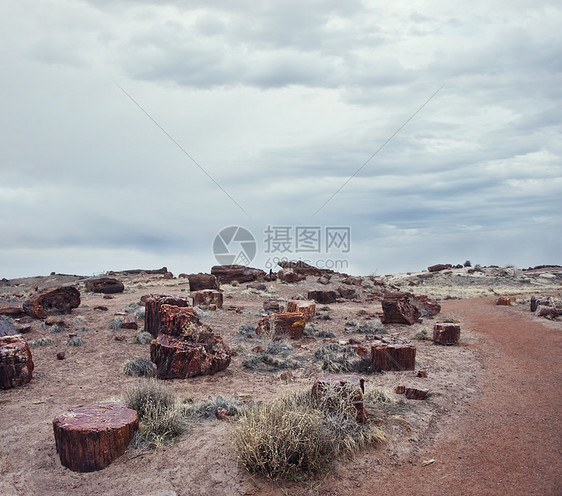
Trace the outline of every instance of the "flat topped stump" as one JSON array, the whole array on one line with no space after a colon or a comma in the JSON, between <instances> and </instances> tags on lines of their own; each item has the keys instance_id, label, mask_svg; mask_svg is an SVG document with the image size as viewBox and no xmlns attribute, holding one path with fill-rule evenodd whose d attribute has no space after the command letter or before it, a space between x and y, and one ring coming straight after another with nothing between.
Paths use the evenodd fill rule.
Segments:
<instances>
[{"instance_id":1,"label":"flat topped stump","mask_svg":"<svg viewBox=\"0 0 562 496\"><path fill-rule=\"evenodd\" d=\"M371 346L371 366L372 370L377 372L386 371L394 371L415 370L415 365L416 347L412 344L390 344L382 343Z\"/></svg>"},{"instance_id":2,"label":"flat topped stump","mask_svg":"<svg viewBox=\"0 0 562 496\"><path fill-rule=\"evenodd\" d=\"M356 410L356 420L361 423L366 422L367 418L363 400L364 400L364 378L357 375L349 375L329 374L321 377L316 380L312 388L311 397L314 405L329 408L337 408L340 399L344 399L351 402Z\"/></svg>"},{"instance_id":3,"label":"flat topped stump","mask_svg":"<svg viewBox=\"0 0 562 496\"><path fill-rule=\"evenodd\" d=\"M62 465L76 472L90 472L103 469L124 453L138 428L139 424L136 411L125 407L117 403L102 403L75 407L67 413L58 416L53 420L53 424L56 447Z\"/></svg>"},{"instance_id":4,"label":"flat topped stump","mask_svg":"<svg viewBox=\"0 0 562 496\"><path fill-rule=\"evenodd\" d=\"M31 381L34 367L31 351L26 341L19 335L13 335L0 337L0 389L8 389L20 386Z\"/></svg>"},{"instance_id":5,"label":"flat topped stump","mask_svg":"<svg viewBox=\"0 0 562 496\"><path fill-rule=\"evenodd\" d=\"M449 345L458 344L460 337L460 324L456 323L436 323L434 326L433 335L433 339L434 343L444 345Z\"/></svg>"},{"instance_id":6,"label":"flat topped stump","mask_svg":"<svg viewBox=\"0 0 562 496\"><path fill-rule=\"evenodd\" d=\"M160 322L159 333L166 334L173 336L179 336L183 334L190 334L192 327L197 327L201 324L199 316L195 309L191 307L180 307L173 305L161 305L160 310Z\"/></svg>"},{"instance_id":7,"label":"flat topped stump","mask_svg":"<svg viewBox=\"0 0 562 496\"><path fill-rule=\"evenodd\" d=\"M295 300L287 302L286 313L302 313L304 316L305 322L311 322L316 314L316 304L312 301Z\"/></svg>"},{"instance_id":8,"label":"flat topped stump","mask_svg":"<svg viewBox=\"0 0 562 496\"><path fill-rule=\"evenodd\" d=\"M216 305L216 308L222 309L223 305L223 293L217 290L207 289L198 291L194 291L190 294L193 298L193 305L207 307L211 305Z\"/></svg>"},{"instance_id":9,"label":"flat topped stump","mask_svg":"<svg viewBox=\"0 0 562 496\"><path fill-rule=\"evenodd\" d=\"M268 315L259 321L256 333L269 337L272 339L277 340L288 337L292 339L298 339L302 338L304 329L306 322L304 313L294 313L284 312Z\"/></svg>"},{"instance_id":10,"label":"flat topped stump","mask_svg":"<svg viewBox=\"0 0 562 496\"><path fill-rule=\"evenodd\" d=\"M144 299L145 307L145 332L152 334L155 338L161 331L161 305L171 305L179 307L189 307L190 305L189 301L184 297L164 295L148 295L141 298L142 302Z\"/></svg>"}]
</instances>

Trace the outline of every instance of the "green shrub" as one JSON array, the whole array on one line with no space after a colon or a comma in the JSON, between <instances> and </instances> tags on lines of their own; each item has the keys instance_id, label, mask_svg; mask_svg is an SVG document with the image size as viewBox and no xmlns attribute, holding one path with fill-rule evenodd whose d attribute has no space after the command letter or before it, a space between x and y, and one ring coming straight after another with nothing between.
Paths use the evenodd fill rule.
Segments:
<instances>
[{"instance_id":1,"label":"green shrub","mask_svg":"<svg viewBox=\"0 0 562 496\"><path fill-rule=\"evenodd\" d=\"M154 377L156 370L156 366L153 362L148 359L143 357L138 357L140 358L131 359L126 362L123 366L122 370L125 375L139 377Z\"/></svg>"}]
</instances>

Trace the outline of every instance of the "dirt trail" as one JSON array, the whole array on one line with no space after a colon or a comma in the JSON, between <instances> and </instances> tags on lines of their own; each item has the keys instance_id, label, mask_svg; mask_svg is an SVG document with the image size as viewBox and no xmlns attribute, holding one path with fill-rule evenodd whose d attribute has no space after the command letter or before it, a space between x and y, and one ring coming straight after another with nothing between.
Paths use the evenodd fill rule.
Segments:
<instances>
[{"instance_id":1,"label":"dirt trail","mask_svg":"<svg viewBox=\"0 0 562 496\"><path fill-rule=\"evenodd\" d=\"M562 331L558 324L533 320L525 314L508 307L496 306L491 299L445 301L442 312L454 315L462 321L463 328L475 331L479 338L476 347L483 361L484 371L477 384L479 392L462 410L455 424L441 431L435 443L420 450L419 459L410 464L395 468L369 466L368 460L360 460L352 470L327 479L320 490L322 495L351 494L369 494L374 487L378 495L501 495L518 496L562 494ZM422 467L422 460L436 460L433 464Z\"/></svg>"}]
</instances>

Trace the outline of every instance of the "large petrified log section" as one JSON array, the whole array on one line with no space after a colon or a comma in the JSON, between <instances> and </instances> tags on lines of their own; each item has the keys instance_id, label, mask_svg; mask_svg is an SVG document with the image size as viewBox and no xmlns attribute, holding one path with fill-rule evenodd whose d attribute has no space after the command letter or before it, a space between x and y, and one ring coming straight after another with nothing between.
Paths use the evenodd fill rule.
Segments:
<instances>
[{"instance_id":1,"label":"large petrified log section","mask_svg":"<svg viewBox=\"0 0 562 496\"><path fill-rule=\"evenodd\" d=\"M418 321L420 314L414 303L413 294L397 292L395 293L389 292L385 292L382 304L383 314L384 312L383 321L385 323L392 323L412 325Z\"/></svg>"},{"instance_id":2,"label":"large petrified log section","mask_svg":"<svg viewBox=\"0 0 562 496\"><path fill-rule=\"evenodd\" d=\"M196 274L189 274L187 275L189 282L190 287L190 291L198 291L206 289L210 289L219 290L219 282L215 275L211 274L201 273Z\"/></svg>"},{"instance_id":3,"label":"large petrified log section","mask_svg":"<svg viewBox=\"0 0 562 496\"><path fill-rule=\"evenodd\" d=\"M74 471L81 472L90 472L103 469L124 453L138 428L139 424L136 411L125 407L117 403L102 403L72 408L70 412L56 417L53 421L53 425L56 447L62 465Z\"/></svg>"},{"instance_id":4,"label":"large petrified log section","mask_svg":"<svg viewBox=\"0 0 562 496\"><path fill-rule=\"evenodd\" d=\"M222 309L223 305L223 293L216 290L207 289L205 290L197 291L190 293L193 298L193 306L205 306L216 305L216 308Z\"/></svg>"},{"instance_id":5,"label":"large petrified log section","mask_svg":"<svg viewBox=\"0 0 562 496\"><path fill-rule=\"evenodd\" d=\"M69 286L46 289L36 293L23 303L23 309L25 313L34 318L43 319L49 315L58 314L69 314L73 308L77 308L80 304L80 293L76 288Z\"/></svg>"},{"instance_id":6,"label":"large petrified log section","mask_svg":"<svg viewBox=\"0 0 562 496\"><path fill-rule=\"evenodd\" d=\"M312 321L316 313L316 304L311 301L298 300L296 301L291 301L287 302L286 311L288 313L303 313L305 322L307 323Z\"/></svg>"},{"instance_id":7,"label":"large petrified log section","mask_svg":"<svg viewBox=\"0 0 562 496\"><path fill-rule=\"evenodd\" d=\"M328 290L317 290L313 291L308 291L308 299L313 300L320 304L325 304L336 303L338 294L334 291Z\"/></svg>"},{"instance_id":8,"label":"large petrified log section","mask_svg":"<svg viewBox=\"0 0 562 496\"><path fill-rule=\"evenodd\" d=\"M409 387L406 387L404 392L406 396L407 400L408 399L422 400L426 398L430 390L426 389L421 389Z\"/></svg>"},{"instance_id":9,"label":"large petrified log section","mask_svg":"<svg viewBox=\"0 0 562 496\"><path fill-rule=\"evenodd\" d=\"M435 300L430 298L425 295L415 295L412 302L414 306L418 309L422 317L432 317L440 313L441 307L439 303Z\"/></svg>"},{"instance_id":10,"label":"large petrified log section","mask_svg":"<svg viewBox=\"0 0 562 496\"><path fill-rule=\"evenodd\" d=\"M372 370L377 372L386 371L392 371L415 370L415 361L416 349L413 344L388 344L382 343L371 346L371 366Z\"/></svg>"},{"instance_id":11,"label":"large petrified log section","mask_svg":"<svg viewBox=\"0 0 562 496\"><path fill-rule=\"evenodd\" d=\"M220 283L228 284L236 281L239 283L249 282L257 280L264 280L266 274L263 270L239 265L231 265L227 266L219 265L211 267L211 274L216 276Z\"/></svg>"},{"instance_id":12,"label":"large petrified log section","mask_svg":"<svg viewBox=\"0 0 562 496\"><path fill-rule=\"evenodd\" d=\"M315 382L312 388L312 401L314 405L329 408L337 408L338 403L340 403L342 398L352 403L356 410L356 418L358 422L366 422L367 418L363 400L364 400L364 379L356 375L337 375L333 374L320 377Z\"/></svg>"},{"instance_id":13,"label":"large petrified log section","mask_svg":"<svg viewBox=\"0 0 562 496\"><path fill-rule=\"evenodd\" d=\"M179 336L183 334L190 334L193 327L197 328L201 323L198 315L194 308L190 307L181 307L173 305L167 305L165 304L160 306L160 325L158 334L162 333L173 336Z\"/></svg>"},{"instance_id":14,"label":"large petrified log section","mask_svg":"<svg viewBox=\"0 0 562 496\"><path fill-rule=\"evenodd\" d=\"M151 359L157 366L157 379L183 379L203 375L211 375L228 367L231 360L230 350L219 335L202 329L201 332L194 332L190 335L184 335L177 337L162 334L152 341L150 347Z\"/></svg>"},{"instance_id":15,"label":"large petrified log section","mask_svg":"<svg viewBox=\"0 0 562 496\"><path fill-rule=\"evenodd\" d=\"M458 344L460 337L460 324L456 323L435 323L433 331L433 339L434 343L443 345L447 345Z\"/></svg>"},{"instance_id":16,"label":"large petrified log section","mask_svg":"<svg viewBox=\"0 0 562 496\"><path fill-rule=\"evenodd\" d=\"M140 299L145 301L145 332L148 332L155 337L160 333L161 319L161 314L160 309L162 305L173 305L179 307L189 307L190 305L189 301L185 298L176 296L160 295L148 295Z\"/></svg>"},{"instance_id":17,"label":"large petrified log section","mask_svg":"<svg viewBox=\"0 0 562 496\"><path fill-rule=\"evenodd\" d=\"M120 281L118 279L106 277L102 277L100 278L88 279L85 284L86 290L93 292L107 294L122 293L124 290L124 284Z\"/></svg>"},{"instance_id":18,"label":"large petrified log section","mask_svg":"<svg viewBox=\"0 0 562 496\"><path fill-rule=\"evenodd\" d=\"M34 365L30 349L26 341L19 335L0 337L0 389L8 389L20 386L31 381Z\"/></svg>"},{"instance_id":19,"label":"large petrified log section","mask_svg":"<svg viewBox=\"0 0 562 496\"><path fill-rule=\"evenodd\" d=\"M286 313L276 313L266 316L258 322L259 323L255 333L270 337L272 339L280 339L288 337L292 339L298 339L302 337L305 325L305 315L302 313Z\"/></svg>"}]
</instances>

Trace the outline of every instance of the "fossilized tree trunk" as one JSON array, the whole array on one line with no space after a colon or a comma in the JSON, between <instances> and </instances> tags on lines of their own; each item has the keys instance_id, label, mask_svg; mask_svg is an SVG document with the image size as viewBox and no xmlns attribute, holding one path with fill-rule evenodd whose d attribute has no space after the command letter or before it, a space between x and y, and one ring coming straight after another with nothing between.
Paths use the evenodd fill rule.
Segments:
<instances>
[{"instance_id":1,"label":"fossilized tree trunk","mask_svg":"<svg viewBox=\"0 0 562 496\"><path fill-rule=\"evenodd\" d=\"M33 318L42 319L54 314L69 314L72 309L80 306L80 293L76 288L69 286L46 289L35 294L23 303L23 308L24 312Z\"/></svg>"},{"instance_id":2,"label":"fossilized tree trunk","mask_svg":"<svg viewBox=\"0 0 562 496\"><path fill-rule=\"evenodd\" d=\"M386 371L392 371L415 370L415 361L416 349L414 345L410 344L383 344L372 345L371 350L371 364L372 370L377 372Z\"/></svg>"},{"instance_id":3,"label":"fossilized tree trunk","mask_svg":"<svg viewBox=\"0 0 562 496\"><path fill-rule=\"evenodd\" d=\"M31 381L34 365L30 349L26 341L19 335L0 337L0 389L8 389L20 386Z\"/></svg>"}]
</instances>

